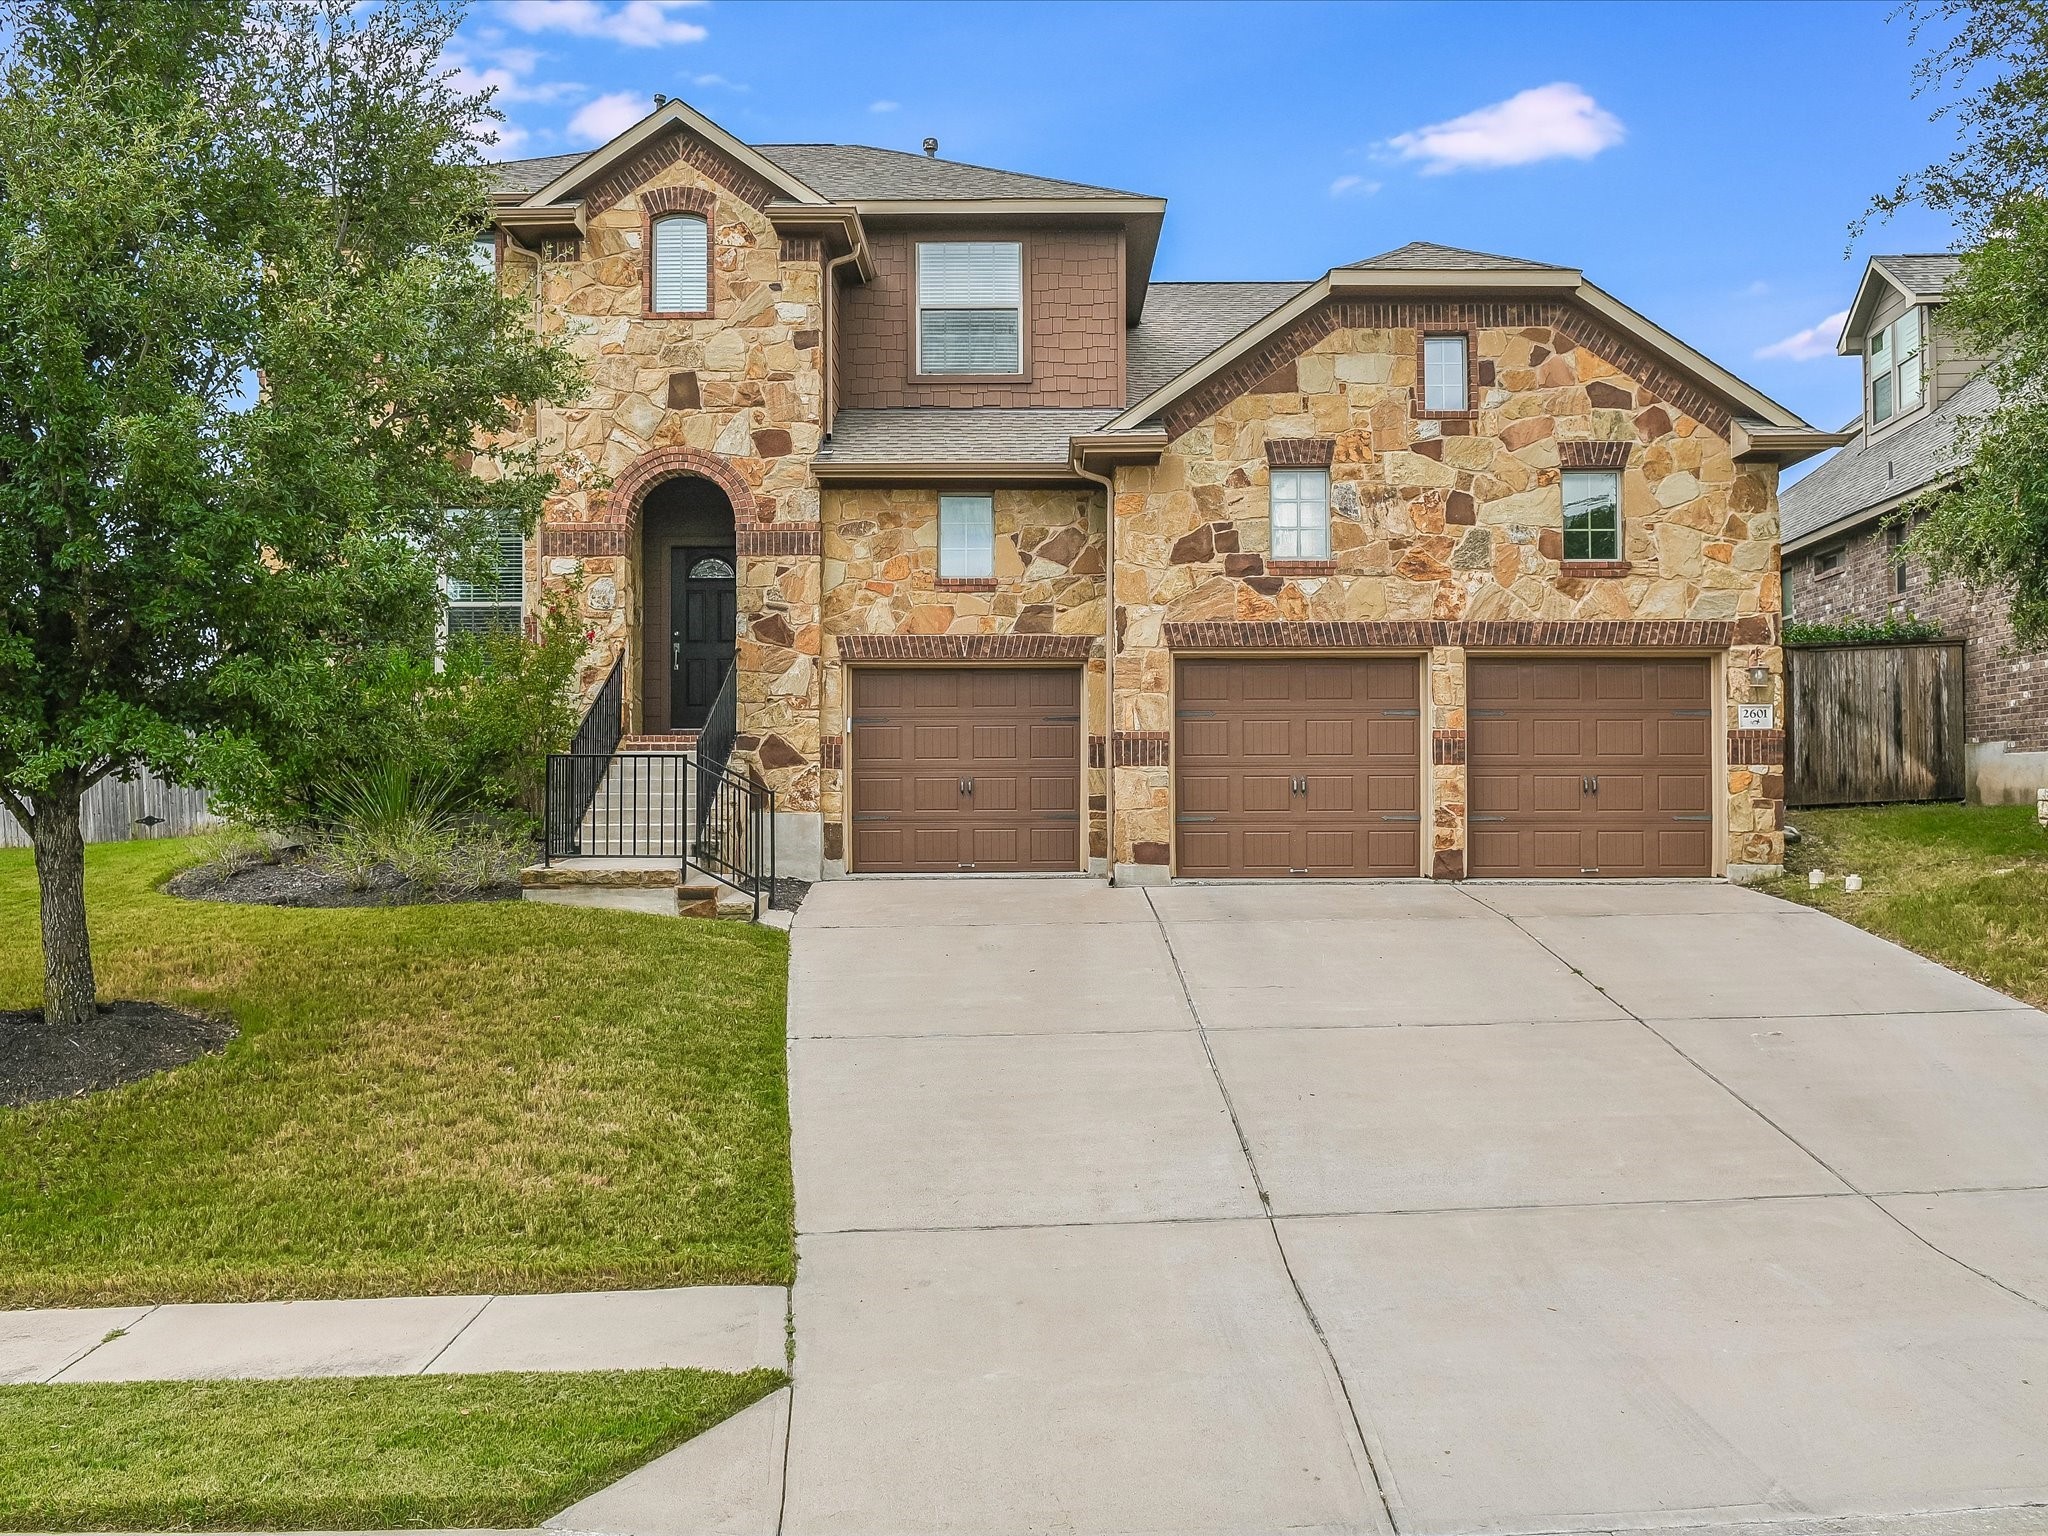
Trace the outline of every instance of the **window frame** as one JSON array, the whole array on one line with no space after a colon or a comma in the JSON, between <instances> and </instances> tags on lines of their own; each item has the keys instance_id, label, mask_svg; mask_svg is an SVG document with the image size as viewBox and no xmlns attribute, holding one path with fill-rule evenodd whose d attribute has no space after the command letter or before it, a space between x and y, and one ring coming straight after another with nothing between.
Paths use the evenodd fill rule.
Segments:
<instances>
[{"instance_id":1,"label":"window frame","mask_svg":"<svg viewBox=\"0 0 2048 1536\"><path fill-rule=\"evenodd\" d=\"M1283 466L1268 468L1268 556L1275 564L1301 564L1324 565L1331 562L1330 471L1327 467L1305 466ZM1319 534L1320 549L1312 552L1302 547L1301 535L1311 527L1297 518L1294 526L1283 530L1278 514L1282 502L1281 487L1283 479L1297 486L1311 480L1320 487L1320 497L1312 501L1296 493L1283 498L1297 509L1316 505L1320 512L1320 522L1313 530ZM1296 550L1290 553L1281 551L1282 532L1293 534Z\"/></svg>"},{"instance_id":2,"label":"window frame","mask_svg":"<svg viewBox=\"0 0 2048 1536\"><path fill-rule=\"evenodd\" d=\"M1030 320L1032 243L1026 235L961 235L940 239L909 238L911 248L909 301L910 319L909 379L914 384L1029 383L1032 373L1031 327ZM922 273L925 248L946 245L1013 245L1018 251L1018 299L1016 307L1018 339L1018 370L1013 373L985 373L925 372L922 356L922 331L925 306L922 297ZM986 305L939 305L930 308L987 309Z\"/></svg>"},{"instance_id":3,"label":"window frame","mask_svg":"<svg viewBox=\"0 0 2048 1536\"><path fill-rule=\"evenodd\" d=\"M1568 568L1575 566L1614 566L1625 562L1625 520L1622 503L1623 473L1618 469L1602 467L1569 467L1559 471L1560 501L1561 565ZM1574 534L1569 522L1572 504L1571 487L1574 477L1605 479L1612 487L1612 554L1588 553L1573 555L1571 541ZM1593 533L1610 531L1588 527L1586 531L1589 549Z\"/></svg>"},{"instance_id":4,"label":"window frame","mask_svg":"<svg viewBox=\"0 0 2048 1536\"><path fill-rule=\"evenodd\" d=\"M1910 305L1885 325L1866 335L1863 349L1865 412L1869 429L1876 430L1918 412L1928 403L1929 381L1925 362L1929 340L1925 305ZM1901 357L1897 329L1910 319L1914 323L1916 338L1912 354ZM1910 369L1917 390L1909 404L1903 401L1903 385ZM1878 393L1882 383L1889 401L1884 415L1878 415ZM1881 370L1875 365L1880 345L1888 361Z\"/></svg>"},{"instance_id":5,"label":"window frame","mask_svg":"<svg viewBox=\"0 0 2048 1536\"><path fill-rule=\"evenodd\" d=\"M1840 575L1843 568L1844 551L1842 546L1838 545L1827 549L1814 551L1810 562L1815 580L1827 579Z\"/></svg>"},{"instance_id":6,"label":"window frame","mask_svg":"<svg viewBox=\"0 0 2048 1536\"><path fill-rule=\"evenodd\" d=\"M518 591L510 600L504 596L502 578L494 597L488 600L472 596L457 596L458 588L474 593L477 587L444 574L441 579L441 609L438 628L443 644L456 634L523 633L526 610L527 584L526 538L515 525L497 533L501 562L499 568L501 579L506 567L502 557L511 549L517 549ZM509 625L455 628L449 620L457 610L479 613L510 611L513 620Z\"/></svg>"},{"instance_id":7,"label":"window frame","mask_svg":"<svg viewBox=\"0 0 2048 1536\"><path fill-rule=\"evenodd\" d=\"M486 272L496 280L502 274L502 231L491 226L471 238L471 260L480 272ZM481 258L481 248L487 245L491 248L490 264L487 268Z\"/></svg>"},{"instance_id":8,"label":"window frame","mask_svg":"<svg viewBox=\"0 0 2048 1536\"><path fill-rule=\"evenodd\" d=\"M941 586L955 589L993 587L995 583L995 515L993 491L946 491L939 494L936 518L936 542L935 569L936 579ZM986 507L986 571L970 571L948 568L947 507L948 503L976 502Z\"/></svg>"},{"instance_id":9,"label":"window frame","mask_svg":"<svg viewBox=\"0 0 2048 1536\"><path fill-rule=\"evenodd\" d=\"M711 216L708 212L685 207L663 209L647 213L643 219L642 241L644 250L645 280L643 318L690 319L713 318L715 313L714 268ZM704 307L700 309L661 309L656 307L656 230L661 224L678 219L696 220L704 229Z\"/></svg>"},{"instance_id":10,"label":"window frame","mask_svg":"<svg viewBox=\"0 0 2048 1536\"><path fill-rule=\"evenodd\" d=\"M1476 334L1469 328L1424 328L1417 331L1414 406L1417 419L1466 420L1477 415L1477 383ZM1458 339L1463 345L1465 365L1464 406L1454 409L1432 407L1429 403L1428 374L1428 354L1430 341Z\"/></svg>"}]
</instances>

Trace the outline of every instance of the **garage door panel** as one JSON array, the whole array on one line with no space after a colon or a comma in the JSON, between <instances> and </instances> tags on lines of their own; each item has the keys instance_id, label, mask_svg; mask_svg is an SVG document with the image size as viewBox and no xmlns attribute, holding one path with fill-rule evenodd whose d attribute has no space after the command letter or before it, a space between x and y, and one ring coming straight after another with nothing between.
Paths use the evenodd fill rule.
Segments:
<instances>
[{"instance_id":1,"label":"garage door panel","mask_svg":"<svg viewBox=\"0 0 2048 1536\"><path fill-rule=\"evenodd\" d=\"M1597 813L1603 816L1614 813L1640 813L1646 809L1646 795L1649 785L1643 773L1606 770L1598 775Z\"/></svg>"},{"instance_id":2,"label":"garage door panel","mask_svg":"<svg viewBox=\"0 0 2048 1536\"><path fill-rule=\"evenodd\" d=\"M1582 870L1583 834L1577 830L1533 829L1527 834L1530 860L1538 874L1576 874Z\"/></svg>"},{"instance_id":3,"label":"garage door panel","mask_svg":"<svg viewBox=\"0 0 2048 1536\"><path fill-rule=\"evenodd\" d=\"M1414 719L1381 719L1366 720L1365 746L1368 754L1375 757L1413 756L1419 749L1419 727Z\"/></svg>"},{"instance_id":4,"label":"garage door panel","mask_svg":"<svg viewBox=\"0 0 2048 1536\"><path fill-rule=\"evenodd\" d=\"M1181 828L1179 840L1180 871L1184 875L1198 878L1206 875L1228 873L1232 866L1231 834L1210 829Z\"/></svg>"},{"instance_id":5,"label":"garage door panel","mask_svg":"<svg viewBox=\"0 0 2048 1536\"><path fill-rule=\"evenodd\" d=\"M1231 809L1230 796L1232 780L1227 776L1204 771L1200 773L1184 773L1180 781L1179 796L1180 810L1185 813L1206 813L1225 812Z\"/></svg>"},{"instance_id":6,"label":"garage door panel","mask_svg":"<svg viewBox=\"0 0 2048 1536\"><path fill-rule=\"evenodd\" d=\"M1290 760L1294 757L1294 722L1288 718L1261 717L1243 720L1240 726L1236 757Z\"/></svg>"},{"instance_id":7,"label":"garage door panel","mask_svg":"<svg viewBox=\"0 0 2048 1536\"><path fill-rule=\"evenodd\" d=\"M1591 745L1595 758L1613 761L1641 759L1645 754L1647 722L1640 718L1620 718L1606 717L1594 722Z\"/></svg>"},{"instance_id":8,"label":"garage door panel","mask_svg":"<svg viewBox=\"0 0 2048 1536\"><path fill-rule=\"evenodd\" d=\"M1542 663L1533 664L1525 692L1508 695L1533 701L1576 702L1582 698L1586 680L1576 663Z\"/></svg>"},{"instance_id":9,"label":"garage door panel","mask_svg":"<svg viewBox=\"0 0 2048 1536\"><path fill-rule=\"evenodd\" d=\"M1418 776L1413 773L1372 773L1365 776L1366 796L1363 809L1377 814L1394 813L1413 813L1419 811L1420 793Z\"/></svg>"},{"instance_id":10,"label":"garage door panel","mask_svg":"<svg viewBox=\"0 0 2048 1536\"><path fill-rule=\"evenodd\" d=\"M1658 832L1658 863L1667 868L1689 865L1707 865L1711 859L1711 829L1703 824L1696 827L1663 829Z\"/></svg>"},{"instance_id":11,"label":"garage door panel","mask_svg":"<svg viewBox=\"0 0 2048 1536\"><path fill-rule=\"evenodd\" d=\"M1291 829L1245 829L1241 835L1241 860L1246 868L1270 873L1277 872L1284 873L1290 868L1294 835Z\"/></svg>"},{"instance_id":12,"label":"garage door panel","mask_svg":"<svg viewBox=\"0 0 2048 1536\"><path fill-rule=\"evenodd\" d=\"M1191 719L1183 722L1180 745L1181 754L1186 758L1199 760L1228 758L1233 755L1232 731L1227 721L1208 719Z\"/></svg>"},{"instance_id":13,"label":"garage door panel","mask_svg":"<svg viewBox=\"0 0 2048 1536\"><path fill-rule=\"evenodd\" d=\"M1585 722L1575 718L1539 718L1526 721L1526 737L1529 755L1539 759L1569 758L1575 760L1582 758L1586 753Z\"/></svg>"},{"instance_id":14,"label":"garage door panel","mask_svg":"<svg viewBox=\"0 0 2048 1536\"><path fill-rule=\"evenodd\" d=\"M1348 813L1360 808L1356 803L1357 784L1351 774L1337 775L1312 773L1304 776L1306 791L1306 812Z\"/></svg>"},{"instance_id":15,"label":"garage door panel","mask_svg":"<svg viewBox=\"0 0 2048 1536\"><path fill-rule=\"evenodd\" d=\"M1468 770L1468 805L1472 814L1517 812L1523 808L1524 781L1518 774L1498 773L1473 768Z\"/></svg>"},{"instance_id":16,"label":"garage door panel","mask_svg":"<svg viewBox=\"0 0 2048 1536\"><path fill-rule=\"evenodd\" d=\"M1654 810L1674 814L1689 813L1708 813L1711 809L1709 780L1706 775L1665 772L1657 775L1654 780L1656 795Z\"/></svg>"},{"instance_id":17,"label":"garage door panel","mask_svg":"<svg viewBox=\"0 0 2048 1536\"><path fill-rule=\"evenodd\" d=\"M1524 754L1525 731L1520 720L1489 717L1468 717L1468 755L1475 759L1480 756L1505 759L1518 758Z\"/></svg>"},{"instance_id":18,"label":"garage door panel","mask_svg":"<svg viewBox=\"0 0 2048 1536\"><path fill-rule=\"evenodd\" d=\"M1034 773L1027 778L1028 791L1027 802L1031 811L1047 813L1066 813L1078 811L1080 786L1072 775L1057 773Z\"/></svg>"},{"instance_id":19,"label":"garage door panel","mask_svg":"<svg viewBox=\"0 0 2048 1536\"><path fill-rule=\"evenodd\" d=\"M911 792L911 809L922 812L947 811L954 809L961 794L960 786L962 777L924 774L908 780ZM896 809L892 806L863 804L862 809Z\"/></svg>"},{"instance_id":20,"label":"garage door panel","mask_svg":"<svg viewBox=\"0 0 2048 1536\"><path fill-rule=\"evenodd\" d=\"M1709 704L1710 670L1701 663L1686 662L1660 665L1656 668L1656 697L1662 702L1675 706Z\"/></svg>"},{"instance_id":21,"label":"garage door panel","mask_svg":"<svg viewBox=\"0 0 2048 1536\"><path fill-rule=\"evenodd\" d=\"M1349 719L1312 718L1304 722L1302 754L1305 758L1350 758L1358 749L1356 721Z\"/></svg>"},{"instance_id":22,"label":"garage door panel","mask_svg":"<svg viewBox=\"0 0 2048 1536\"><path fill-rule=\"evenodd\" d=\"M1302 839L1304 851L1300 868L1311 874L1347 873L1361 861L1360 840L1363 834L1355 829L1313 830L1305 832Z\"/></svg>"},{"instance_id":23,"label":"garage door panel","mask_svg":"<svg viewBox=\"0 0 2048 1536\"><path fill-rule=\"evenodd\" d=\"M1246 773L1239 781L1241 799L1237 805L1224 807L1248 813L1265 812L1284 813L1291 809L1293 776L1258 773Z\"/></svg>"},{"instance_id":24,"label":"garage door panel","mask_svg":"<svg viewBox=\"0 0 2048 1536\"><path fill-rule=\"evenodd\" d=\"M1655 752L1657 756L1685 761L1697 761L1707 756L1709 748L1709 721L1702 719L1667 717L1656 721Z\"/></svg>"},{"instance_id":25,"label":"garage door panel","mask_svg":"<svg viewBox=\"0 0 2048 1536\"><path fill-rule=\"evenodd\" d=\"M1568 812L1576 815L1581 809L1584 798L1583 777L1575 772L1566 774L1546 771L1532 771L1526 778L1529 809L1539 812Z\"/></svg>"}]
</instances>

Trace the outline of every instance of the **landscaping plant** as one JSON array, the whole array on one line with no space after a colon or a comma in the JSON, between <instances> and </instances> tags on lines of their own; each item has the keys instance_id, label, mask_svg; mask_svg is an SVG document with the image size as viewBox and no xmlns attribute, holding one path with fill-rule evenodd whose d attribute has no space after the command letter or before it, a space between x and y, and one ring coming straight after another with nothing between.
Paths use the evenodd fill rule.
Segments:
<instances>
[{"instance_id":1,"label":"landscaping plant","mask_svg":"<svg viewBox=\"0 0 2048 1536\"><path fill-rule=\"evenodd\" d=\"M430 657L442 578L484 568L503 526L531 527L549 483L531 455L489 452L535 400L574 392L574 364L532 330L523 304L470 256L487 203L488 96L462 92L440 57L461 15L437 0L0 0L0 800L31 832L39 886L46 1026L58 1030L90 1019L97 995L86 921L80 797L96 780L143 764L175 778L230 742L257 760L300 732L342 679L377 672L393 654Z\"/></svg>"},{"instance_id":2,"label":"landscaping plant","mask_svg":"<svg viewBox=\"0 0 2048 1536\"><path fill-rule=\"evenodd\" d=\"M1943 637L1939 623L1912 615L1888 615L1880 620L1851 617L1822 621L1786 621L1782 633L1783 643L1789 646L1814 646L1836 644L1880 644L1937 641Z\"/></svg>"}]
</instances>

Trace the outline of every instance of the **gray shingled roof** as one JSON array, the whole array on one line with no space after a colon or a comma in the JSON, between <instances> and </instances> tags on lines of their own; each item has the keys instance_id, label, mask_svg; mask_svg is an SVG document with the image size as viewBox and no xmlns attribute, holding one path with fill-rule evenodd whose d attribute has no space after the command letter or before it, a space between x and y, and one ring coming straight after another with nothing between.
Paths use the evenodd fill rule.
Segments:
<instances>
[{"instance_id":1,"label":"gray shingled roof","mask_svg":"<svg viewBox=\"0 0 2048 1536\"><path fill-rule=\"evenodd\" d=\"M815 458L819 466L912 463L990 463L1032 465L1064 465L1068 462L1069 437L1104 425L1116 412L1107 408L977 408L914 407L881 409L848 409L838 412L831 439Z\"/></svg>"},{"instance_id":2,"label":"gray shingled roof","mask_svg":"<svg viewBox=\"0 0 2048 1536\"><path fill-rule=\"evenodd\" d=\"M847 201L1092 198L1144 196L1113 189L1005 171L872 146L823 144L760 144L753 149L829 199Z\"/></svg>"},{"instance_id":3,"label":"gray shingled roof","mask_svg":"<svg viewBox=\"0 0 2048 1536\"><path fill-rule=\"evenodd\" d=\"M1959 266L1959 258L1952 254L1931 254L1881 255L1870 259L1917 297L1937 297L1944 293Z\"/></svg>"},{"instance_id":4,"label":"gray shingled roof","mask_svg":"<svg viewBox=\"0 0 2048 1536\"><path fill-rule=\"evenodd\" d=\"M1871 438L1867 432L1835 452L1833 456L1780 493L1781 543L1789 544L1840 524L1849 525L1877 508L1889 505L1953 472L1962 462L1953 443L1960 418L1984 415L1996 406L1998 397L1987 373L1979 373L1947 400L1916 421Z\"/></svg>"},{"instance_id":5,"label":"gray shingled roof","mask_svg":"<svg viewBox=\"0 0 2048 1536\"><path fill-rule=\"evenodd\" d=\"M1368 269L1411 270L1559 270L1551 264L1417 241L1378 255L1347 264L1345 270Z\"/></svg>"},{"instance_id":6,"label":"gray shingled roof","mask_svg":"<svg viewBox=\"0 0 2048 1536\"><path fill-rule=\"evenodd\" d=\"M1308 284L1297 282L1157 282L1148 286L1142 322L1127 332L1127 404L1135 404L1286 303Z\"/></svg>"},{"instance_id":7,"label":"gray shingled roof","mask_svg":"<svg viewBox=\"0 0 2048 1536\"><path fill-rule=\"evenodd\" d=\"M497 162L486 166L495 192L509 195L530 196L587 157L588 151Z\"/></svg>"}]
</instances>

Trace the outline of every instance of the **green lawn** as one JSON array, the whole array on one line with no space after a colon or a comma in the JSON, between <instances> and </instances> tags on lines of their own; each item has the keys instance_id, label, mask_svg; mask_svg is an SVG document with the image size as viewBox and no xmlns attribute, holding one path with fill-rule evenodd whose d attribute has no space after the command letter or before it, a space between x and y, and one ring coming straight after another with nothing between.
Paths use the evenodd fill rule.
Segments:
<instances>
[{"instance_id":1,"label":"green lawn","mask_svg":"<svg viewBox=\"0 0 2048 1536\"><path fill-rule=\"evenodd\" d=\"M0 1530L338 1530L531 1526L782 1385L782 1373L758 1370L742 1375L671 1371L0 1387Z\"/></svg>"},{"instance_id":2,"label":"green lawn","mask_svg":"<svg viewBox=\"0 0 2048 1536\"><path fill-rule=\"evenodd\" d=\"M2033 808L1931 805L1788 812L1788 819L1803 834L1801 843L1787 847L1787 877L1766 888L1775 894L1823 909L2032 1004L2048 1007L2048 837L2037 826ZM1818 892L1808 889L1807 872L1817 866L1830 878ZM1842 876L1860 873L1865 887L1854 895L1842 890Z\"/></svg>"},{"instance_id":3,"label":"green lawn","mask_svg":"<svg viewBox=\"0 0 2048 1536\"><path fill-rule=\"evenodd\" d=\"M786 1283L794 1271L784 1063L785 938L762 928L515 903L351 910L291 910L186 901L158 894L155 886L197 854L193 844L99 845L88 852L89 903L102 997L159 1000L231 1016L243 1031L224 1054L88 1099L0 1111L0 1306L575 1289L721 1282ZM0 851L0 1009L38 1005L41 981L32 862L25 851Z\"/></svg>"}]
</instances>

